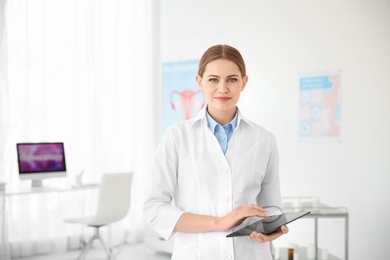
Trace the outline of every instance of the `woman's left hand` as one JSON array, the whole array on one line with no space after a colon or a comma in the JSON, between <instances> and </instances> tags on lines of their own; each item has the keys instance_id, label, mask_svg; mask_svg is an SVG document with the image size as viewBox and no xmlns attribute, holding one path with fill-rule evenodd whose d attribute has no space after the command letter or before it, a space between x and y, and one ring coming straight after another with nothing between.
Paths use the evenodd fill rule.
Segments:
<instances>
[{"instance_id":1,"label":"woman's left hand","mask_svg":"<svg viewBox=\"0 0 390 260\"><path fill-rule=\"evenodd\" d=\"M249 238L251 238L258 242L263 243L272 241L281 236L284 234L286 234L290 231L289 230L286 225L285 227L283 224L279 230L268 235L267 235L253 231L249 236Z\"/></svg>"}]
</instances>

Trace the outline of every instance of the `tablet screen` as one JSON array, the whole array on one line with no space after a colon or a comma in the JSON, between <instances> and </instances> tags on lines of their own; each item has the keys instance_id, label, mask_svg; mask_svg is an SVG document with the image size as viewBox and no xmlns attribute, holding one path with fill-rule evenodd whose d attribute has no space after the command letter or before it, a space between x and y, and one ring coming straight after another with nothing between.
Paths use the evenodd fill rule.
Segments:
<instances>
[{"instance_id":1,"label":"tablet screen","mask_svg":"<svg viewBox=\"0 0 390 260\"><path fill-rule=\"evenodd\" d=\"M310 212L306 212L284 213L285 214L271 216L263 219L258 217L251 217L244 220L240 225L236 227L235 231L232 233L227 235L227 237L245 236L250 234L254 231L265 234L269 234L276 231L283 225L285 225L310 213Z\"/></svg>"}]
</instances>

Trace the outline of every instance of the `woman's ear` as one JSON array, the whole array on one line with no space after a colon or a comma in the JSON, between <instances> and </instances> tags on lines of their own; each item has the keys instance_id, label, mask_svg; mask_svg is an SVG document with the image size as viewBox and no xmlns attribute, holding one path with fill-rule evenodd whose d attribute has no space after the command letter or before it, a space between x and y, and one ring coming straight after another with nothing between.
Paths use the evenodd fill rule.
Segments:
<instances>
[{"instance_id":1,"label":"woman's ear","mask_svg":"<svg viewBox=\"0 0 390 260\"><path fill-rule=\"evenodd\" d=\"M243 85L241 89L242 92L246 86L246 85L248 81L248 77L246 74L243 78Z\"/></svg>"},{"instance_id":2,"label":"woman's ear","mask_svg":"<svg viewBox=\"0 0 390 260\"><path fill-rule=\"evenodd\" d=\"M196 78L196 80L198 84L200 91L202 91L203 93L202 80L201 76L197 75Z\"/></svg>"}]
</instances>

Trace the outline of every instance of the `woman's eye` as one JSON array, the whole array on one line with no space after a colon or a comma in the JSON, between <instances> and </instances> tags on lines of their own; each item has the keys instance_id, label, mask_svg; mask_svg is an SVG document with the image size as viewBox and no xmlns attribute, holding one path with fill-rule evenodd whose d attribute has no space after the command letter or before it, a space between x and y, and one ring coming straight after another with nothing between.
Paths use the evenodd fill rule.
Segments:
<instances>
[{"instance_id":1,"label":"woman's eye","mask_svg":"<svg viewBox=\"0 0 390 260\"><path fill-rule=\"evenodd\" d=\"M216 78L210 78L209 81L212 82L218 82L218 79Z\"/></svg>"},{"instance_id":2,"label":"woman's eye","mask_svg":"<svg viewBox=\"0 0 390 260\"><path fill-rule=\"evenodd\" d=\"M236 82L237 80L237 78L229 78L228 81L231 82Z\"/></svg>"}]
</instances>

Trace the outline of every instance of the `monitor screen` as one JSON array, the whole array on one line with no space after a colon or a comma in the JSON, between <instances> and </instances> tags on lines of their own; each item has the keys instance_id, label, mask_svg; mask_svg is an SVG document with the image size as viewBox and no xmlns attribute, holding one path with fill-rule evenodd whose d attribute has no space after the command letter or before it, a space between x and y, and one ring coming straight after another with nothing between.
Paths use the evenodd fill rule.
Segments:
<instances>
[{"instance_id":1,"label":"monitor screen","mask_svg":"<svg viewBox=\"0 0 390 260\"><path fill-rule=\"evenodd\" d=\"M47 178L62 177L66 176L66 168L64 146L62 142L55 142L51 143L17 143L17 153L19 172L19 179L29 179L33 180L33 186L41 186L41 180Z\"/></svg>"}]
</instances>

